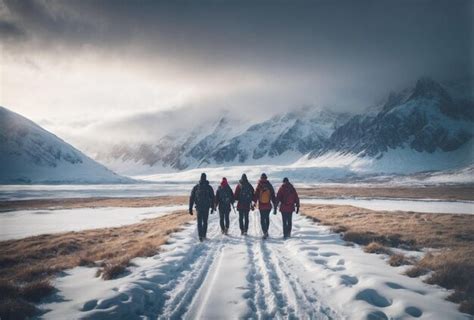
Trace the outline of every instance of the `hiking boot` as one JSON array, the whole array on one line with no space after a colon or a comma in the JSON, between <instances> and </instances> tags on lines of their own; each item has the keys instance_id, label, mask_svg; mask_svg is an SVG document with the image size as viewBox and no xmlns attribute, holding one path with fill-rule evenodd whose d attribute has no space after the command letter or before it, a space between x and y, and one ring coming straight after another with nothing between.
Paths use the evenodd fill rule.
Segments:
<instances>
[{"instance_id":1,"label":"hiking boot","mask_svg":"<svg viewBox=\"0 0 474 320\"><path fill-rule=\"evenodd\" d=\"M227 235L228 235L228 228L226 228L224 234Z\"/></svg>"},{"instance_id":2,"label":"hiking boot","mask_svg":"<svg viewBox=\"0 0 474 320\"><path fill-rule=\"evenodd\" d=\"M199 237L199 241L202 242L203 242L203 237Z\"/></svg>"},{"instance_id":3,"label":"hiking boot","mask_svg":"<svg viewBox=\"0 0 474 320\"><path fill-rule=\"evenodd\" d=\"M245 233L242 229L241 231L241 235L245 235Z\"/></svg>"},{"instance_id":4,"label":"hiking boot","mask_svg":"<svg viewBox=\"0 0 474 320\"><path fill-rule=\"evenodd\" d=\"M224 229L222 229L221 232L223 235L226 234L226 230Z\"/></svg>"}]
</instances>

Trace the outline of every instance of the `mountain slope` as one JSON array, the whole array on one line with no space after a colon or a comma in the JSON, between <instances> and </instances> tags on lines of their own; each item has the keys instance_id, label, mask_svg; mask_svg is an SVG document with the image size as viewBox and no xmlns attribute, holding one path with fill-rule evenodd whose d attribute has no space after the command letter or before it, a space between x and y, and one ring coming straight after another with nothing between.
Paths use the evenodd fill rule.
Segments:
<instances>
[{"instance_id":1,"label":"mountain slope","mask_svg":"<svg viewBox=\"0 0 474 320\"><path fill-rule=\"evenodd\" d=\"M443 86L429 78L421 78L412 90L390 95L386 102L378 111L355 116L334 131L323 150L316 150L311 153L310 158L321 158L328 154L355 155L359 158L367 158L381 161L370 161L373 167L383 171L386 166L390 167L391 163L409 161L404 168L411 164L416 169L425 168L425 170L444 169L471 164L473 159L472 139L474 132L473 127L474 115L472 102L453 98ZM428 160L434 164L426 163L424 159ZM384 166L379 165L384 162Z\"/></svg>"},{"instance_id":2,"label":"mountain slope","mask_svg":"<svg viewBox=\"0 0 474 320\"><path fill-rule=\"evenodd\" d=\"M204 122L197 121L184 129L176 129L163 136L157 136L155 141L146 143L121 143L114 146L111 151L101 150L96 159L121 172L132 175L144 175L205 167L253 165L288 165L308 167L335 167L358 171L401 173L459 168L473 163L474 105L472 82L463 80L442 85L428 78L420 78L414 87L390 94L384 102L357 115L351 115L308 107L272 116L259 122L250 122L217 111L212 121L208 119Z\"/></svg>"},{"instance_id":3,"label":"mountain slope","mask_svg":"<svg viewBox=\"0 0 474 320\"><path fill-rule=\"evenodd\" d=\"M81 152L54 135L27 119L1 106L0 109L0 183L108 183L131 182L132 180L118 175L86 156Z\"/></svg>"},{"instance_id":4,"label":"mountain slope","mask_svg":"<svg viewBox=\"0 0 474 320\"><path fill-rule=\"evenodd\" d=\"M155 144L145 143L137 145L121 144L114 147L111 152L100 152L97 159L111 165L118 169L122 169L121 162L127 162L129 168L135 166L149 166L150 170L165 167L180 170L219 165L263 164L263 163L290 164L309 152L323 148L332 132L349 118L348 114L316 109L309 106L296 111L280 114L262 122L254 124L238 119L227 116L220 117L211 125L198 125L192 130L185 132L176 132L158 139Z\"/></svg>"}]
</instances>

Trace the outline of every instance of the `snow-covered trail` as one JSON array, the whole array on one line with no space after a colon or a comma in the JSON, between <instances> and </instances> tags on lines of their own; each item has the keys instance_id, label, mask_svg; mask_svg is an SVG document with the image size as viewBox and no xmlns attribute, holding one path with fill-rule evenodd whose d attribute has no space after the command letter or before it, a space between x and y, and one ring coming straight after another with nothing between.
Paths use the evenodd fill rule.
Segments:
<instances>
[{"instance_id":1,"label":"snow-covered trail","mask_svg":"<svg viewBox=\"0 0 474 320\"><path fill-rule=\"evenodd\" d=\"M403 319L410 318L433 319L470 319L467 315L459 313L456 305L445 300L447 291L401 274L405 267L392 268L388 265L382 256L364 253L358 246L348 246L338 235L300 215L294 217L293 238L286 241L282 239L281 215L271 216L270 238L262 241L258 212L251 212L249 233L247 237L240 236L237 214L231 213L230 236L221 235L216 213L209 220L208 240L203 243L196 242L196 228L194 224L173 235L163 252L153 257L136 259L130 273L119 279L107 281L94 278L95 269L81 267L71 270L55 281L59 291L55 300L41 305L46 310L51 310L42 316L46 319L84 318L89 319L306 319Z\"/></svg>"}]
</instances>

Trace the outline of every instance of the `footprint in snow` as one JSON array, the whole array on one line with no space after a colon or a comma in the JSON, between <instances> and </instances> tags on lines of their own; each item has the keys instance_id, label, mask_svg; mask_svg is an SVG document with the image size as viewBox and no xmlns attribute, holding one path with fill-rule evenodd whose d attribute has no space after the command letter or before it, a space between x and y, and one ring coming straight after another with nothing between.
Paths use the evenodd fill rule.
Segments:
<instances>
[{"instance_id":1,"label":"footprint in snow","mask_svg":"<svg viewBox=\"0 0 474 320\"><path fill-rule=\"evenodd\" d=\"M419 317L424 313L419 308L412 306L408 306L410 307L405 308L405 312L411 316L414 317Z\"/></svg>"},{"instance_id":2,"label":"footprint in snow","mask_svg":"<svg viewBox=\"0 0 474 320\"><path fill-rule=\"evenodd\" d=\"M399 284L392 282L386 282L385 285L391 288L396 290L400 289L411 290ZM419 290L413 290L413 292L415 292L421 295L425 295L426 293L426 292Z\"/></svg>"},{"instance_id":3,"label":"footprint in snow","mask_svg":"<svg viewBox=\"0 0 474 320\"><path fill-rule=\"evenodd\" d=\"M93 309L97 306L97 300L95 299L91 300L90 300L85 303L84 304L82 308L82 311L89 311Z\"/></svg>"},{"instance_id":4,"label":"footprint in snow","mask_svg":"<svg viewBox=\"0 0 474 320\"><path fill-rule=\"evenodd\" d=\"M388 318L384 312L376 310L378 311L373 311L368 314L367 315L366 319L369 320L388 320Z\"/></svg>"},{"instance_id":5,"label":"footprint in snow","mask_svg":"<svg viewBox=\"0 0 474 320\"><path fill-rule=\"evenodd\" d=\"M355 296L356 301L357 300L361 300L366 302L374 306L379 307L387 307L389 306L393 303L383 296L379 294L376 290L372 289L365 289L361 291Z\"/></svg>"},{"instance_id":6,"label":"footprint in snow","mask_svg":"<svg viewBox=\"0 0 474 320\"><path fill-rule=\"evenodd\" d=\"M359 280L358 279L357 277L353 276L345 275L341 275L340 280L341 278L341 284L342 284L346 286L351 286L357 284Z\"/></svg>"},{"instance_id":7,"label":"footprint in snow","mask_svg":"<svg viewBox=\"0 0 474 320\"><path fill-rule=\"evenodd\" d=\"M320 255L325 257L338 256L339 254L332 252L323 252L325 253L320 253Z\"/></svg>"}]
</instances>

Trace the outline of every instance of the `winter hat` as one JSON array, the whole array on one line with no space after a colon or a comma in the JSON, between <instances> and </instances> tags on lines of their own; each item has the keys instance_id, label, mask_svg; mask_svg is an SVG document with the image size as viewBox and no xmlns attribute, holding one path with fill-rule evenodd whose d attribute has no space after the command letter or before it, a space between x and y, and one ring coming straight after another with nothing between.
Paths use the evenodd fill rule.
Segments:
<instances>
[{"instance_id":1,"label":"winter hat","mask_svg":"<svg viewBox=\"0 0 474 320\"><path fill-rule=\"evenodd\" d=\"M223 187L227 185L228 185L228 183L226 177L223 177L221 182L221 186Z\"/></svg>"},{"instance_id":2,"label":"winter hat","mask_svg":"<svg viewBox=\"0 0 474 320\"><path fill-rule=\"evenodd\" d=\"M206 181L207 179L207 177L205 173L202 173L201 176L200 181Z\"/></svg>"},{"instance_id":3,"label":"winter hat","mask_svg":"<svg viewBox=\"0 0 474 320\"><path fill-rule=\"evenodd\" d=\"M242 174L241 179L241 181L247 182L248 180L246 174L244 174L246 173Z\"/></svg>"},{"instance_id":4,"label":"winter hat","mask_svg":"<svg viewBox=\"0 0 474 320\"><path fill-rule=\"evenodd\" d=\"M289 181L289 180L286 176L283 180L283 183L288 183Z\"/></svg>"},{"instance_id":5,"label":"winter hat","mask_svg":"<svg viewBox=\"0 0 474 320\"><path fill-rule=\"evenodd\" d=\"M267 178L267 175L264 173L262 173L260 178L264 180L268 179Z\"/></svg>"}]
</instances>

